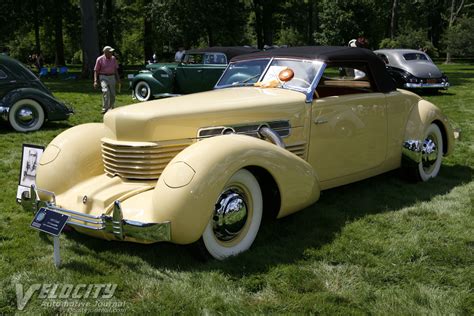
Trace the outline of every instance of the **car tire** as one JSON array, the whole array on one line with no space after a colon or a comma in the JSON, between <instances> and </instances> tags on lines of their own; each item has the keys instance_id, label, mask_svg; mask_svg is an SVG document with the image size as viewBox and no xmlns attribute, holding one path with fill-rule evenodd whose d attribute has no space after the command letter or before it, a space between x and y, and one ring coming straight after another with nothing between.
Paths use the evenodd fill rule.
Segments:
<instances>
[{"instance_id":1,"label":"car tire","mask_svg":"<svg viewBox=\"0 0 474 316\"><path fill-rule=\"evenodd\" d=\"M36 101L31 99L22 99L15 102L9 111L9 120L10 124L16 131L21 132L26 132L35 131L39 129L43 125L45 118L45 114L43 109L40 104Z\"/></svg>"},{"instance_id":2,"label":"car tire","mask_svg":"<svg viewBox=\"0 0 474 316\"><path fill-rule=\"evenodd\" d=\"M443 154L443 139L442 134L440 129L437 124L431 123L424 133L424 141L431 141L435 144L435 148L431 159L429 159L428 155L422 152L422 161L416 164L411 164L407 163L403 167L403 171L406 177L411 180L416 181L426 181L437 176L440 170L442 162Z\"/></svg>"},{"instance_id":3,"label":"car tire","mask_svg":"<svg viewBox=\"0 0 474 316\"><path fill-rule=\"evenodd\" d=\"M258 182L251 172L245 169L241 169L233 175L224 187L217 201L213 215L208 224L202 236L202 244L209 255L216 259L221 260L234 256L249 249L253 243L259 230L262 218L263 208L262 193Z\"/></svg>"},{"instance_id":4,"label":"car tire","mask_svg":"<svg viewBox=\"0 0 474 316\"><path fill-rule=\"evenodd\" d=\"M138 100L142 102L144 102L150 100L152 96L151 94L151 90L150 86L147 82L143 81L139 81L135 86L134 92L137 99Z\"/></svg>"}]
</instances>

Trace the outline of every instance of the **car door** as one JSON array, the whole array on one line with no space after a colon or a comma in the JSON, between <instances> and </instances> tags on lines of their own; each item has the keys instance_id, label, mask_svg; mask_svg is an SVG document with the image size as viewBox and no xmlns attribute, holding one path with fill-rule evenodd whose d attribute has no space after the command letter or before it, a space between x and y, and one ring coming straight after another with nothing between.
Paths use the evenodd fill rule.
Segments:
<instances>
[{"instance_id":1,"label":"car door","mask_svg":"<svg viewBox=\"0 0 474 316\"><path fill-rule=\"evenodd\" d=\"M0 65L0 97L2 97L7 93L20 85L21 85L21 79L19 83L18 81L12 74L4 65Z\"/></svg>"},{"instance_id":2,"label":"car door","mask_svg":"<svg viewBox=\"0 0 474 316\"><path fill-rule=\"evenodd\" d=\"M221 53L204 53L204 63L201 74L202 75L201 80L203 86L203 90L209 90L213 88L222 74L225 69L227 65L227 58L225 54Z\"/></svg>"},{"instance_id":3,"label":"car door","mask_svg":"<svg viewBox=\"0 0 474 316\"><path fill-rule=\"evenodd\" d=\"M183 62L178 65L176 73L177 93L185 94L198 92L203 91L202 75L203 67L203 57L204 57L202 53L197 53L195 54L186 54L183 59Z\"/></svg>"},{"instance_id":4,"label":"car door","mask_svg":"<svg viewBox=\"0 0 474 316\"><path fill-rule=\"evenodd\" d=\"M367 66L362 64L355 67L341 64L327 66L318 85L312 105L312 121L310 131L310 144L308 160L316 169L323 187L325 181L331 180L352 175L369 170L378 166L384 162L387 148L387 124L386 103L384 94L376 91Z\"/></svg>"}]
</instances>

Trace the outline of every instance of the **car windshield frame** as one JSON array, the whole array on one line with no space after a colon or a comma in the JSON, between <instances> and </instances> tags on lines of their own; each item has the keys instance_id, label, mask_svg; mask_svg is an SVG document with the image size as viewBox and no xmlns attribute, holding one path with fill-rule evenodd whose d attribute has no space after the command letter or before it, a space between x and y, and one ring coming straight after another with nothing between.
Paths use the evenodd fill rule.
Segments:
<instances>
[{"instance_id":1,"label":"car windshield frame","mask_svg":"<svg viewBox=\"0 0 474 316\"><path fill-rule=\"evenodd\" d=\"M268 61L263 71L260 73L256 82L261 82L262 80L267 74L274 61L279 61L281 60L286 61L306 63L311 63L316 68L316 72L310 84L307 88L299 87L292 85L288 85L284 83L278 87L280 88L300 92L306 95L306 102L309 103L313 101L314 92L319 81L322 76L324 71L326 67L326 63L320 60L315 60L298 58L286 57L267 57L263 58L260 58L243 60L229 63L214 87L214 89L219 89L236 87L249 86L254 86L255 83L246 83L244 79L241 83L224 84L220 84L225 75L229 69L237 64L244 63L251 61Z\"/></svg>"}]
</instances>

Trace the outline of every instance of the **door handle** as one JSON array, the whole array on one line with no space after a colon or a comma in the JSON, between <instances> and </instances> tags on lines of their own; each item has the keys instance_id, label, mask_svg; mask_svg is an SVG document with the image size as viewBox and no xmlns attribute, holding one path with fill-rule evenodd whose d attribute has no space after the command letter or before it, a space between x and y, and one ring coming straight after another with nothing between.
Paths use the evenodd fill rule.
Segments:
<instances>
[{"instance_id":1,"label":"door handle","mask_svg":"<svg viewBox=\"0 0 474 316\"><path fill-rule=\"evenodd\" d=\"M314 123L318 125L319 124L323 124L328 123L328 120L321 118L316 118L314 121Z\"/></svg>"},{"instance_id":2,"label":"door handle","mask_svg":"<svg viewBox=\"0 0 474 316\"><path fill-rule=\"evenodd\" d=\"M202 71L202 69L197 70L198 73L201 73Z\"/></svg>"}]
</instances>

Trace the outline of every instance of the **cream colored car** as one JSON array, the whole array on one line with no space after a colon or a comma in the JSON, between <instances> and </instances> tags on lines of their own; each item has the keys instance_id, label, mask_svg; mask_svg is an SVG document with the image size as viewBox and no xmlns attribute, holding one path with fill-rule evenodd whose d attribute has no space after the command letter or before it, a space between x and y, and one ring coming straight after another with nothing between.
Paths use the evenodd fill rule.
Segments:
<instances>
[{"instance_id":1,"label":"cream colored car","mask_svg":"<svg viewBox=\"0 0 474 316\"><path fill-rule=\"evenodd\" d=\"M281 218L315 203L322 190L364 179L401 167L414 178L426 181L438 174L443 157L453 150L453 132L447 119L436 106L412 93L396 89L381 60L369 50L344 47L303 47L271 50L234 58L212 91L130 105L112 110L105 115L103 123L93 123L76 126L59 135L49 144L41 158L37 173L37 187L23 195L22 206L36 211L42 206L71 216L68 224L84 234L109 240L121 240L142 243L165 241L181 244L201 243L213 258L224 259L249 249L255 239L264 216Z\"/></svg>"}]
</instances>

